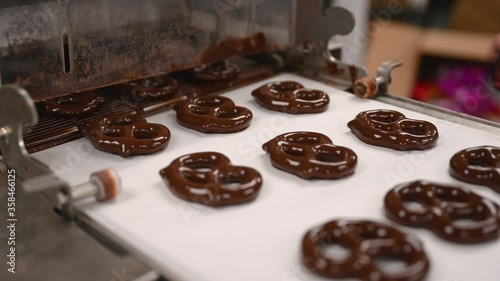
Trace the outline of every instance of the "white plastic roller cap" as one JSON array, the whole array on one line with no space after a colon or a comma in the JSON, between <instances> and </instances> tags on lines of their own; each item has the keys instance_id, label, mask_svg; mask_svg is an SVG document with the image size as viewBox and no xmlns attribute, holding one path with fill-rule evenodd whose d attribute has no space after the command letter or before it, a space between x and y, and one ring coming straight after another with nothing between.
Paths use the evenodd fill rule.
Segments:
<instances>
[{"instance_id":1,"label":"white plastic roller cap","mask_svg":"<svg viewBox=\"0 0 500 281\"><path fill-rule=\"evenodd\" d=\"M97 200L102 202L111 200L117 197L117 196L121 191L121 179L115 171L111 169L108 169L93 173L90 178L90 181L98 187L98 191L95 196Z\"/></svg>"}]
</instances>

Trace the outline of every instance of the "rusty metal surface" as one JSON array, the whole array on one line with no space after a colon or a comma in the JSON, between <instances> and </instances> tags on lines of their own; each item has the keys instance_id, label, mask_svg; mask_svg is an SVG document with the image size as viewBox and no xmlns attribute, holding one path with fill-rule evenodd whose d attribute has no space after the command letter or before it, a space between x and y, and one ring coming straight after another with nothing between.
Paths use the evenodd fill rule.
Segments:
<instances>
[{"instance_id":1,"label":"rusty metal surface","mask_svg":"<svg viewBox=\"0 0 500 281\"><path fill-rule=\"evenodd\" d=\"M73 0L69 1L47 0L21 3L17 6L0 3L0 74L2 83L17 83L26 89L36 101L72 92L83 91L149 76L157 75L191 67L207 61L213 61L230 56L239 56L273 50L278 46L286 46L289 39L288 33L290 1L284 0L235 1L231 0L204 1L186 0ZM282 11L273 16L266 6L274 7L274 12ZM228 53L228 43L233 44Z\"/></svg>"}]
</instances>

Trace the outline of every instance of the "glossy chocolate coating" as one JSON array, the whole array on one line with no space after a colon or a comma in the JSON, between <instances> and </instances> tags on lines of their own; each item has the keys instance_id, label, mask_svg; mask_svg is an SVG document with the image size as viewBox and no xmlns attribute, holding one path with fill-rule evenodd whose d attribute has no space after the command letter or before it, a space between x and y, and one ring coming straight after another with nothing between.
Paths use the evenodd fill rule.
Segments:
<instances>
[{"instance_id":1,"label":"glossy chocolate coating","mask_svg":"<svg viewBox=\"0 0 500 281\"><path fill-rule=\"evenodd\" d=\"M251 111L245 107L235 106L234 102L228 98L220 96L203 96L188 100L177 105L176 109L177 113L177 122L184 127L205 133L218 133L222 134L238 132L244 130L250 126L253 115Z\"/></svg>"},{"instance_id":2,"label":"glossy chocolate coating","mask_svg":"<svg viewBox=\"0 0 500 281\"><path fill-rule=\"evenodd\" d=\"M267 109L282 112L294 114L306 114L323 112L328 108L329 102L329 96L324 91L304 88L303 84L291 81L285 81L281 82L277 82L269 83L253 91L251 95L255 97L257 103L261 106Z\"/></svg>"},{"instance_id":3,"label":"glossy chocolate coating","mask_svg":"<svg viewBox=\"0 0 500 281\"><path fill-rule=\"evenodd\" d=\"M179 88L178 83L175 79L168 77L160 76L152 77L135 81L132 81L118 86L118 89L123 92L132 94L142 98L149 99L163 99L170 98L177 95Z\"/></svg>"},{"instance_id":4,"label":"glossy chocolate coating","mask_svg":"<svg viewBox=\"0 0 500 281\"><path fill-rule=\"evenodd\" d=\"M407 226L427 228L443 239L457 243L478 243L498 239L500 227L500 210L497 204L470 191L457 187L449 186L423 181L416 181L399 185L387 193L385 197L385 208L387 217L396 222ZM410 208L404 203L416 202L420 204L420 208ZM459 220L471 220L466 223L460 223Z\"/></svg>"},{"instance_id":5,"label":"glossy chocolate coating","mask_svg":"<svg viewBox=\"0 0 500 281\"><path fill-rule=\"evenodd\" d=\"M424 280L429 270L430 264L421 242L416 238L388 225L371 221L335 220L314 228L308 231L303 239L302 246L303 262L308 269L317 274L329 278L357 278L364 281L417 281ZM394 258L406 263L406 267L398 272L386 272L377 266L375 258ZM328 255L324 249L324 247L332 244L342 246L350 250L349 256L345 259L335 258Z\"/></svg>"},{"instance_id":6,"label":"glossy chocolate coating","mask_svg":"<svg viewBox=\"0 0 500 281\"><path fill-rule=\"evenodd\" d=\"M134 155L145 155L155 153L165 149L169 143L170 137L170 132L167 127L159 124L148 123L144 118L134 114L110 114L94 121L86 126L83 130L83 134L88 138L97 149L119 155L123 157L128 157Z\"/></svg>"},{"instance_id":7,"label":"glossy chocolate coating","mask_svg":"<svg viewBox=\"0 0 500 281\"><path fill-rule=\"evenodd\" d=\"M370 110L358 114L356 118L348 123L348 126L354 135L364 142L372 145L390 148L396 150L425 150L434 146L438 139L438 131L435 125L429 122L420 120L409 119L399 112L391 110Z\"/></svg>"},{"instance_id":8,"label":"glossy chocolate coating","mask_svg":"<svg viewBox=\"0 0 500 281\"><path fill-rule=\"evenodd\" d=\"M319 179L338 179L346 177L354 173L357 163L357 155L349 148L333 145L332 141L326 136L320 133L308 132L292 132L278 136L264 144L263 148L267 153L274 167L291 173L303 178L308 179L318 178Z\"/></svg>"},{"instance_id":9,"label":"glossy chocolate coating","mask_svg":"<svg viewBox=\"0 0 500 281\"><path fill-rule=\"evenodd\" d=\"M215 207L239 204L252 201L257 197L262 185L262 178L259 172L251 168L239 166L233 166L230 161L225 155L215 152L201 152L187 155L177 158L167 167L160 171L160 175L165 181L170 190L177 196L185 200Z\"/></svg>"},{"instance_id":10,"label":"glossy chocolate coating","mask_svg":"<svg viewBox=\"0 0 500 281\"><path fill-rule=\"evenodd\" d=\"M237 78L240 72L237 66L228 61L224 61L201 66L193 69L192 74L197 80L205 82L225 82L233 80Z\"/></svg>"},{"instance_id":11,"label":"glossy chocolate coating","mask_svg":"<svg viewBox=\"0 0 500 281\"><path fill-rule=\"evenodd\" d=\"M471 148L463 150L457 153L451 158L449 171L452 176L457 179L469 183L486 186L500 193L500 147L486 146Z\"/></svg>"},{"instance_id":12,"label":"glossy chocolate coating","mask_svg":"<svg viewBox=\"0 0 500 281\"><path fill-rule=\"evenodd\" d=\"M93 92L87 92L85 93L74 94L44 101L43 104L46 112L50 114L56 115L67 116L75 116L86 115L91 113L95 111L104 103L104 99Z\"/></svg>"}]
</instances>

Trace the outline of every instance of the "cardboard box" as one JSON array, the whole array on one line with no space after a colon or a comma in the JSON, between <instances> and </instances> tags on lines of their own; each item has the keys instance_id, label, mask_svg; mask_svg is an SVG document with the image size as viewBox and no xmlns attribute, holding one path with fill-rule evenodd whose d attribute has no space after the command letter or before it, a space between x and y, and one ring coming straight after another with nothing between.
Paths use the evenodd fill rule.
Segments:
<instances>
[{"instance_id":1,"label":"cardboard box","mask_svg":"<svg viewBox=\"0 0 500 281\"><path fill-rule=\"evenodd\" d=\"M399 60L403 61L404 65L393 72L393 81L390 87L390 93L408 97L412 95L414 86L417 78L421 60L425 56L431 56L488 63L493 63L495 56L493 45L495 36L490 33L479 33L449 30L429 29L422 29L418 27L393 21L391 22L375 22L379 28L371 28L372 32L367 52L366 65L371 76L376 74L377 67L384 61L389 60Z\"/></svg>"},{"instance_id":2,"label":"cardboard box","mask_svg":"<svg viewBox=\"0 0 500 281\"><path fill-rule=\"evenodd\" d=\"M494 33L500 33L500 1L496 0L458 0L454 7L452 17L452 27L457 30Z\"/></svg>"}]
</instances>

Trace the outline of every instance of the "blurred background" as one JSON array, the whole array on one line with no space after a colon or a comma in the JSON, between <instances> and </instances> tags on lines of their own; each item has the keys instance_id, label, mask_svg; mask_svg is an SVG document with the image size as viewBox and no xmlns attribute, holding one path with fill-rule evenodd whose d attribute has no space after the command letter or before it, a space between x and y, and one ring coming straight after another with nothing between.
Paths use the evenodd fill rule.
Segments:
<instances>
[{"instance_id":1,"label":"blurred background","mask_svg":"<svg viewBox=\"0 0 500 281\"><path fill-rule=\"evenodd\" d=\"M383 60L396 59L404 62L404 66L395 70L390 93L412 98L471 115L500 122L500 67L496 66L497 57L494 46L495 40L500 32L500 0L374 0L368 1L334 1L334 4L343 5L355 12L358 23L356 34L332 39L342 43L344 59L351 62L364 64L372 75Z\"/></svg>"}]
</instances>

